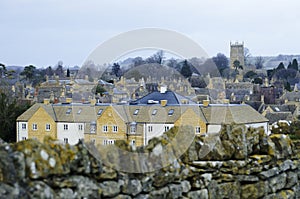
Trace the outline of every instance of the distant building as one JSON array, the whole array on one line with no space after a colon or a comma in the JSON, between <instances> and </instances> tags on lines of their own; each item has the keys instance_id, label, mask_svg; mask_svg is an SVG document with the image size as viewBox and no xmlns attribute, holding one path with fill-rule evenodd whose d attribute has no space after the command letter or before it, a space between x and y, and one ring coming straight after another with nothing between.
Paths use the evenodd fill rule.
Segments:
<instances>
[{"instance_id":1,"label":"distant building","mask_svg":"<svg viewBox=\"0 0 300 199\"><path fill-rule=\"evenodd\" d=\"M244 43L234 42L236 43L230 43L230 68L233 69L234 69L234 68L233 64L235 60L238 60L243 67L245 67L244 52Z\"/></svg>"}]
</instances>

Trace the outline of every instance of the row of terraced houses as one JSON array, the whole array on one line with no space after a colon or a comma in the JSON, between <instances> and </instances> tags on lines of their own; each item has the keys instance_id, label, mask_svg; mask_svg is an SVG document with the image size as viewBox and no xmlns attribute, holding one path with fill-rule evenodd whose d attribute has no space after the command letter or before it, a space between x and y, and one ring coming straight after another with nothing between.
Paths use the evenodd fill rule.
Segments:
<instances>
[{"instance_id":1,"label":"row of terraced houses","mask_svg":"<svg viewBox=\"0 0 300 199\"><path fill-rule=\"evenodd\" d=\"M210 104L208 100L204 100L203 104L198 104L174 92L165 90L160 92L153 92L135 101L128 104L99 104L94 101L88 104L71 103L55 104L49 104L47 100L43 103L36 103L17 119L17 141L25 140L30 138L42 141L45 136L50 136L63 142L71 144L75 144L81 139L99 144L107 145L114 144L116 140L126 140L132 144L138 146L147 145L148 141L154 137L162 135L166 131L175 126L181 126L188 125L193 127L195 134L199 136L209 133L218 133L222 124L232 124L230 123L243 124L253 127L263 127L267 133L268 129L268 120L248 105L218 104Z\"/></svg>"}]
</instances>

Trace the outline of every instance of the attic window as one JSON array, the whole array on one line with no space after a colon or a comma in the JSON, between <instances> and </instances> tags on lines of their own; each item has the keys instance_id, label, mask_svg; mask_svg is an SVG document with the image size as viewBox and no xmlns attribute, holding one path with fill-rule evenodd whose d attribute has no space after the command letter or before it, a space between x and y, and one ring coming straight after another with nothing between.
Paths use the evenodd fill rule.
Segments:
<instances>
[{"instance_id":1,"label":"attic window","mask_svg":"<svg viewBox=\"0 0 300 199\"><path fill-rule=\"evenodd\" d=\"M174 109L170 109L168 113L169 116L173 115L174 111Z\"/></svg>"},{"instance_id":2,"label":"attic window","mask_svg":"<svg viewBox=\"0 0 300 199\"><path fill-rule=\"evenodd\" d=\"M136 109L133 114L133 115L137 115L139 111L139 109Z\"/></svg>"},{"instance_id":3,"label":"attic window","mask_svg":"<svg viewBox=\"0 0 300 199\"><path fill-rule=\"evenodd\" d=\"M155 109L152 111L152 115L156 115L157 111L157 109Z\"/></svg>"},{"instance_id":4,"label":"attic window","mask_svg":"<svg viewBox=\"0 0 300 199\"><path fill-rule=\"evenodd\" d=\"M68 108L66 112L66 114L70 114L72 110L72 108Z\"/></svg>"},{"instance_id":5,"label":"attic window","mask_svg":"<svg viewBox=\"0 0 300 199\"><path fill-rule=\"evenodd\" d=\"M80 108L77 113L78 114L80 114L82 110L81 108Z\"/></svg>"},{"instance_id":6,"label":"attic window","mask_svg":"<svg viewBox=\"0 0 300 199\"><path fill-rule=\"evenodd\" d=\"M101 115L103 111L103 110L104 109L99 109L98 113L96 114Z\"/></svg>"}]
</instances>

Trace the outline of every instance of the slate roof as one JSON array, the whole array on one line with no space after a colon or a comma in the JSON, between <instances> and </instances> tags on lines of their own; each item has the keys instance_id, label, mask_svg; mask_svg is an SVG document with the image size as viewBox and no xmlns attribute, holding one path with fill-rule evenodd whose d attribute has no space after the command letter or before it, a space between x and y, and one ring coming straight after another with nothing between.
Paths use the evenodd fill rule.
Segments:
<instances>
[{"instance_id":1,"label":"slate roof","mask_svg":"<svg viewBox=\"0 0 300 199\"><path fill-rule=\"evenodd\" d=\"M176 105L163 107L159 105L148 106L142 105L131 105L127 106L117 105L118 106L113 106L113 107L118 114L122 117L124 121L128 122L147 123L163 123L161 122L169 123L173 123L177 121L183 113L189 109L192 109L196 115L198 115L203 121L207 121L206 120L204 116L199 107L199 106L182 105L180 106ZM172 109L174 111L173 112L170 116L169 113ZM138 110L138 114L134 114L136 110Z\"/></svg>"},{"instance_id":2,"label":"slate roof","mask_svg":"<svg viewBox=\"0 0 300 199\"><path fill-rule=\"evenodd\" d=\"M287 99L289 101L299 101L300 97L300 92L296 91L291 91L293 92L288 92L284 94L281 98L283 99Z\"/></svg>"},{"instance_id":3,"label":"slate roof","mask_svg":"<svg viewBox=\"0 0 300 199\"><path fill-rule=\"evenodd\" d=\"M17 118L17 121L28 121L34 114L39 108L43 108L53 119L55 122L56 120L56 116L54 111L52 105L48 105L37 103L35 104L28 109L22 114Z\"/></svg>"},{"instance_id":4,"label":"slate roof","mask_svg":"<svg viewBox=\"0 0 300 199\"><path fill-rule=\"evenodd\" d=\"M275 112L289 112L294 113L297 107L295 106L297 105L290 105L285 104L281 105L269 105L270 108Z\"/></svg>"},{"instance_id":5,"label":"slate roof","mask_svg":"<svg viewBox=\"0 0 300 199\"><path fill-rule=\"evenodd\" d=\"M267 113L265 117L268 119L269 119L269 123L272 124L279 121L280 120L292 121L293 119L293 117L291 113L289 112L277 112L273 113Z\"/></svg>"},{"instance_id":6,"label":"slate roof","mask_svg":"<svg viewBox=\"0 0 300 199\"><path fill-rule=\"evenodd\" d=\"M209 124L229 124L234 123L239 124L260 123L266 122L269 120L263 116L256 111L250 106L245 104L243 105L223 104L225 105L219 104L212 104L207 107L201 106L201 110L202 110L206 119Z\"/></svg>"},{"instance_id":7,"label":"slate roof","mask_svg":"<svg viewBox=\"0 0 300 199\"><path fill-rule=\"evenodd\" d=\"M170 105L174 105L183 104L182 101L183 100L187 100L188 102L188 104L196 104L196 103L189 99L174 92L170 91L166 91L165 93L161 93L161 92L156 91L147 95L132 102L132 104L148 104L149 106L148 101L150 100L157 101L160 103L161 100L167 100L167 104Z\"/></svg>"}]
</instances>

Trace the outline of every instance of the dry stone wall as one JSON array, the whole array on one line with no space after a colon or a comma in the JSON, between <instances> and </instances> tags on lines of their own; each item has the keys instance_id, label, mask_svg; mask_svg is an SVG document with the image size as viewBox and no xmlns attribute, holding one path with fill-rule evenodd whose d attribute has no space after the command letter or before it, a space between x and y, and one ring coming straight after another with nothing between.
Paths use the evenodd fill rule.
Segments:
<instances>
[{"instance_id":1,"label":"dry stone wall","mask_svg":"<svg viewBox=\"0 0 300 199\"><path fill-rule=\"evenodd\" d=\"M0 198L129 198L201 198L205 199L226 198L263 198L267 199L278 198L300 198L300 190L299 181L300 173L299 166L300 166L298 149L300 145L296 142L292 142L288 136L283 134L265 135L262 129L253 129L242 126L224 126L220 134L205 137L195 138L188 150L179 158L175 160L168 166L150 173L126 173L117 171L103 164L101 157L94 154L89 145L81 142L74 146L61 144L49 138L42 143L35 140L28 140L13 144L1 143L0 148ZM167 140L172 138L172 132L151 142L150 146L143 150L152 150L159 145L163 146ZM159 158L160 154L155 151L155 155ZM120 147L128 147L123 143ZM174 148L179 147L174 144Z\"/></svg>"}]
</instances>

